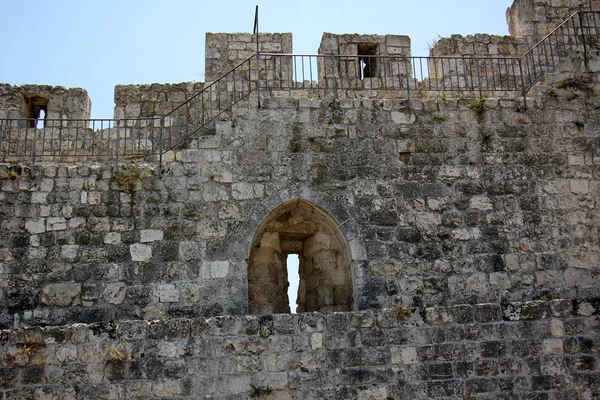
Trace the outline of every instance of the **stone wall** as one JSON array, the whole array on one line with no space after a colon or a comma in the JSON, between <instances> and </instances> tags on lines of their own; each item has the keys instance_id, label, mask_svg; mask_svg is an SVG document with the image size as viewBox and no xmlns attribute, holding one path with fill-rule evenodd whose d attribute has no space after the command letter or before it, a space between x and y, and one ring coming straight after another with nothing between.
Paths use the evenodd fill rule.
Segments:
<instances>
[{"instance_id":1,"label":"stone wall","mask_svg":"<svg viewBox=\"0 0 600 400\"><path fill-rule=\"evenodd\" d=\"M90 119L91 102L85 89L77 88L71 88L67 89L60 86L55 87L46 85L31 85L13 86L6 84L0 84L0 119L9 118L15 119L30 118L39 118L41 109L47 119Z\"/></svg>"},{"instance_id":2,"label":"stone wall","mask_svg":"<svg viewBox=\"0 0 600 400\"><path fill-rule=\"evenodd\" d=\"M163 116L167 114L186 101L192 96L202 90L205 86L203 82L186 82L188 83L170 84L119 85L115 86L115 93L114 97L115 105L114 119L133 118L139 118Z\"/></svg>"},{"instance_id":3,"label":"stone wall","mask_svg":"<svg viewBox=\"0 0 600 400\"><path fill-rule=\"evenodd\" d=\"M82 325L0 331L0 397L7 399L34 399L38 400L88 398L105 399L156 398L185 399L189 398L242 399L257 397L280 399L395 399L472 398L485 399L528 398L592 400L600 397L600 327L597 300L591 301L554 300L547 302L466 305L443 308L411 308L345 313L252 316L124 322L116 325Z\"/></svg>"},{"instance_id":4,"label":"stone wall","mask_svg":"<svg viewBox=\"0 0 600 400\"><path fill-rule=\"evenodd\" d=\"M213 82L247 59L255 55L257 51L256 40L256 35L245 33L206 33L206 55L205 68L206 82ZM292 40L292 33L259 33L259 51L267 53L280 53L289 54L293 53ZM286 76L291 70L291 59L284 66Z\"/></svg>"},{"instance_id":5,"label":"stone wall","mask_svg":"<svg viewBox=\"0 0 600 400\"><path fill-rule=\"evenodd\" d=\"M600 193L597 136L600 124L595 108L600 101L586 75L564 79L544 97L530 98L528 111L516 100L413 100L409 110L404 100L332 100L269 98L259 110L250 101L216 123L215 134L196 138L194 150L180 151L159 178L157 169L148 164L145 177L128 188L118 185L108 165L38 165L31 176L19 166L1 167L0 298L2 326L59 324L145 318L245 314L248 310L248 262L252 240L264 218L285 202L300 198L323 209L338 225L349 244L350 274L354 285L352 310L391 307L397 304L419 306L564 298L594 298L598 290L598 214L595 209Z\"/></svg>"},{"instance_id":6,"label":"stone wall","mask_svg":"<svg viewBox=\"0 0 600 400\"><path fill-rule=\"evenodd\" d=\"M515 0L512 6L507 9L506 16L510 34L517 37L530 36L536 39L540 39L549 33L576 11L581 11L600 10L600 1L596 0Z\"/></svg>"}]
</instances>

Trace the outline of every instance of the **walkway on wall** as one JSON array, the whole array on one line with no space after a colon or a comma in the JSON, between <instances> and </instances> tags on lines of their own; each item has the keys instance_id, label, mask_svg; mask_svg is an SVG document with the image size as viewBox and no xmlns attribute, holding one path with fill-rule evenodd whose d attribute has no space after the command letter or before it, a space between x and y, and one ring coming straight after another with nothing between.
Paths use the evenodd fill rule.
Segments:
<instances>
[{"instance_id":1,"label":"walkway on wall","mask_svg":"<svg viewBox=\"0 0 600 400\"><path fill-rule=\"evenodd\" d=\"M587 68L589 59L598 57L600 37L600 11L576 12L520 57L487 57L471 56L449 57L364 56L350 55L300 55L258 52L163 116L131 119L94 119L84 120L44 119L40 127L40 121L29 119L0 119L0 160L4 162L30 162L44 161L113 160L117 169L119 162L156 154L161 165L167 151L183 148L241 101L248 99L251 93L256 94L258 108L263 96L292 96L301 89L303 97L328 98L352 97L363 98L406 98L408 106L415 93L441 93L452 92L458 94L476 93L479 97L505 95L526 97L528 91L564 60L580 54ZM365 75L364 65L369 65L369 72Z\"/></svg>"}]
</instances>

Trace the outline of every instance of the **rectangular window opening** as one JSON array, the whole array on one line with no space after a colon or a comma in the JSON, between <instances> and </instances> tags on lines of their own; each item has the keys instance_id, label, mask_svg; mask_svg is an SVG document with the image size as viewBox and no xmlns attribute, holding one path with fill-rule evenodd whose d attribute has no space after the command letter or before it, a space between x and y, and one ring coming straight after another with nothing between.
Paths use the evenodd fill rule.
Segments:
<instances>
[{"instance_id":1,"label":"rectangular window opening","mask_svg":"<svg viewBox=\"0 0 600 400\"><path fill-rule=\"evenodd\" d=\"M359 67L360 79L363 80L366 78L372 78L377 76L377 64L378 44L357 44L357 53L359 57Z\"/></svg>"},{"instance_id":2,"label":"rectangular window opening","mask_svg":"<svg viewBox=\"0 0 600 400\"><path fill-rule=\"evenodd\" d=\"M28 120L28 128L41 128L45 127L46 120L48 111L48 104L49 100L44 97L36 95L24 95L25 109L25 115ZM41 124L39 123L41 120Z\"/></svg>"}]
</instances>

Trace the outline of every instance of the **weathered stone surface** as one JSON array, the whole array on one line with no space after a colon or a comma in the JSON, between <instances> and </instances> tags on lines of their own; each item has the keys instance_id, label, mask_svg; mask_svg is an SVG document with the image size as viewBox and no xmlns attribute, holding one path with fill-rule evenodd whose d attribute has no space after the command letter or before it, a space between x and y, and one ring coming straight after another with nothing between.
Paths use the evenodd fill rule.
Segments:
<instances>
[{"instance_id":1,"label":"weathered stone surface","mask_svg":"<svg viewBox=\"0 0 600 400\"><path fill-rule=\"evenodd\" d=\"M476 304L471 307L413 309L405 316L392 309L347 313L245 316L160 320L21 329L0 331L0 352L4 357L0 372L0 392L7 397L30 390L37 397L50 395L71 398L72 379L77 379L78 386L95 388L84 396L91 398L172 397L195 398L250 397L260 388L273 390L269 396L278 398L342 396L346 398L397 398L468 397L476 393L493 397L537 396L539 390L558 398L569 398L576 389L591 394L587 398L596 397L600 372L595 356L600 338L594 317L583 317L571 314L558 317L536 311L548 310L564 300L550 302L510 303L504 307L530 311L517 320L504 320L493 304ZM467 310L474 311L479 325L463 319ZM424 313L434 312L449 318L421 318ZM533 375L523 375L523 371L536 371ZM404 383L398 387L397 379L401 376ZM579 387L583 375L585 386Z\"/></svg>"},{"instance_id":2,"label":"weathered stone surface","mask_svg":"<svg viewBox=\"0 0 600 400\"><path fill-rule=\"evenodd\" d=\"M132 261L139 261L144 262L150 260L152 257L152 249L149 245L135 244L130 245L130 252Z\"/></svg>"},{"instance_id":3,"label":"weathered stone surface","mask_svg":"<svg viewBox=\"0 0 600 400\"><path fill-rule=\"evenodd\" d=\"M0 398L247 398L253 387L272 387L276 398L546 398L598 398L599 231L598 205L598 62L592 53L585 64L578 49L528 93L527 104L514 93L472 93L447 92L420 93L427 83L464 84L472 77L468 64L431 64L428 79L415 83L401 56L410 54L410 41L401 35L323 35L322 53L347 54L348 82L337 81L338 96L333 99L330 69L318 64L319 89L263 90L260 109L255 97L241 101L163 160L161 176L153 159L138 165L146 172L128 188L116 183L110 165L87 163L48 164L39 160L31 174L25 165L0 164L0 329L36 325L44 328L0 332ZM456 36L436 42L431 54L441 56L513 56L523 54L531 39L582 2L539 1L524 21L536 29L531 37ZM115 94L117 118L141 118L165 115L204 87L204 83L118 86ZM250 34L208 34L207 73L211 81L255 52ZM139 122L177 134L182 126L193 130L201 119L199 103L193 101L178 115ZM287 254L300 255L299 310L329 313L273 314L289 312L287 261ZM0 84L0 118L22 115L22 90ZM69 129L67 119L87 109L79 94L71 100L54 90L56 101L64 101L63 137L81 132ZM262 49L291 53L291 34L260 35ZM397 57L378 60L392 73L394 90L387 90L368 53ZM292 57L283 57L279 66L271 55L263 64L277 66L260 79L294 72ZM135 139L137 128L127 122L120 132L143 149L153 149L152 139ZM110 358L109 349L123 350L128 342L134 361L121 363ZM409 101L402 97L407 82L417 85ZM503 71L503 83L515 80L514 71ZM225 101L232 85L213 94ZM347 84L365 86L374 90L346 90ZM47 326L74 323L55 332ZM430 75L444 65L442 76Z\"/></svg>"},{"instance_id":4,"label":"weathered stone surface","mask_svg":"<svg viewBox=\"0 0 600 400\"><path fill-rule=\"evenodd\" d=\"M50 284L44 287L42 291L42 295L41 299L43 304L50 306L65 307L79 304L81 292L81 285L77 283L61 283L59 284Z\"/></svg>"}]
</instances>

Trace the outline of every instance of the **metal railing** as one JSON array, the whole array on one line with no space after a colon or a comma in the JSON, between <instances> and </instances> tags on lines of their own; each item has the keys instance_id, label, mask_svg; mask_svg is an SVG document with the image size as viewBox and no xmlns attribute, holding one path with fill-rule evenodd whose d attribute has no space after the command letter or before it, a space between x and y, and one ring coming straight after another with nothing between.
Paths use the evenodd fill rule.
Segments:
<instances>
[{"instance_id":1,"label":"metal railing","mask_svg":"<svg viewBox=\"0 0 600 400\"><path fill-rule=\"evenodd\" d=\"M162 157L167 151L179 148L201 135L215 134L214 122L239 102L248 98L251 92L257 92L260 107L261 92L277 96L277 91L308 90L307 96L326 97L375 97L406 98L410 101L413 92L478 92L480 97L489 93L518 93L525 98L528 91L559 63L575 54L583 54L586 66L590 55L599 53L600 11L588 11L573 14L521 57L427 57L352 55L300 55L259 52L240 63L216 81L209 84L165 115L156 117L112 119L0 119L0 161L52 161L91 160L114 157L115 168L121 159L157 155L162 166Z\"/></svg>"},{"instance_id":2,"label":"metal railing","mask_svg":"<svg viewBox=\"0 0 600 400\"><path fill-rule=\"evenodd\" d=\"M164 127L163 134L160 138L160 152L166 152L184 144L224 113L228 111L237 103L247 98L252 91L252 87L256 85L257 74L256 63L256 54L239 64L217 80L204 87L202 91L195 94L160 119Z\"/></svg>"},{"instance_id":3,"label":"metal railing","mask_svg":"<svg viewBox=\"0 0 600 400\"><path fill-rule=\"evenodd\" d=\"M597 46L600 41L600 11L581 11L573 14L536 44L521 57L523 72L523 93L525 93L543 78L545 74L552 70L562 61L570 58L575 54L583 54L586 67L590 52L599 50Z\"/></svg>"},{"instance_id":4,"label":"metal railing","mask_svg":"<svg viewBox=\"0 0 600 400\"><path fill-rule=\"evenodd\" d=\"M590 53L599 42L600 11L587 11L574 13L521 57L455 56L426 57L361 55L301 55L274 53L260 53L259 66L261 72L260 87L270 91L302 89L312 91L314 95L325 97L351 96L347 91L366 91L365 96L369 96L369 91L385 91L399 97L410 98L412 92L478 92L480 96L502 92L518 92L523 96L552 69L565 59L569 59L575 54L582 54L586 63Z\"/></svg>"},{"instance_id":5,"label":"metal railing","mask_svg":"<svg viewBox=\"0 0 600 400\"><path fill-rule=\"evenodd\" d=\"M404 92L408 98L411 92L420 91L435 91L446 92L467 91L492 92L521 91L521 78L520 59L516 57L418 57L384 56L330 55L300 55L273 53L261 53L259 65L261 73L260 85L263 89L272 91L301 89L310 90L323 97L331 96L336 97L345 91L385 91L401 98Z\"/></svg>"},{"instance_id":6,"label":"metal railing","mask_svg":"<svg viewBox=\"0 0 600 400\"><path fill-rule=\"evenodd\" d=\"M24 162L30 159L33 166L38 161L62 161L115 159L116 164L120 158L138 157L158 152L161 133L161 116L150 118L93 119L0 119L0 158L3 162L10 161L19 161Z\"/></svg>"}]
</instances>

